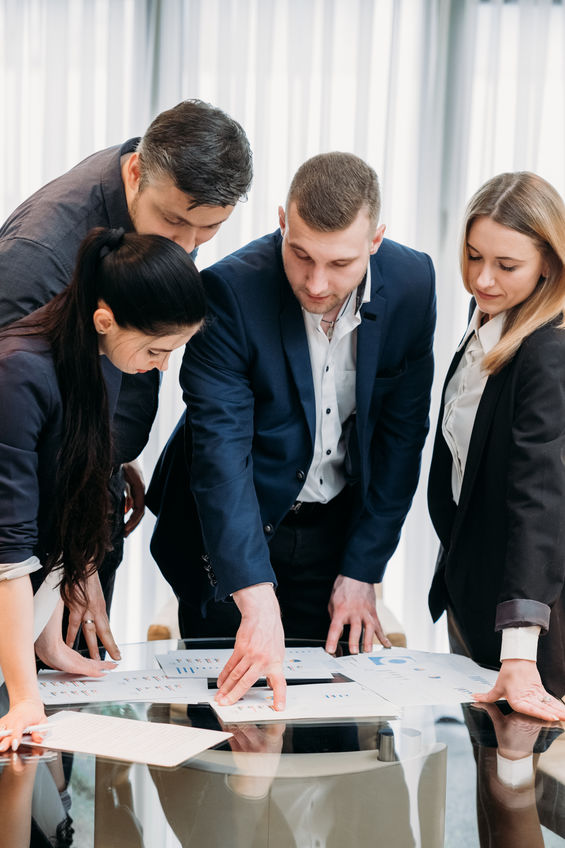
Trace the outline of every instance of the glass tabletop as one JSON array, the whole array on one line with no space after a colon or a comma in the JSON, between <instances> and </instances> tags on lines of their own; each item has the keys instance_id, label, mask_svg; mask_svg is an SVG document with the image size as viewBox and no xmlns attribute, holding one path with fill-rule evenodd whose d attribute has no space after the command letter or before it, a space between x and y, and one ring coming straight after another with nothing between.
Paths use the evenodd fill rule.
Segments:
<instances>
[{"instance_id":1,"label":"glass tabletop","mask_svg":"<svg viewBox=\"0 0 565 848\"><path fill-rule=\"evenodd\" d=\"M399 719L335 722L278 722L228 726L233 738L172 770L87 756L22 750L17 757L6 756L0 764L0 847L59 846L142 848L263 848L339 848L373 846L435 848L442 846L501 846L511 848L565 845L565 738L559 725L552 726L514 714L502 704L483 710L468 706L405 707ZM144 703L103 703L71 707L107 715L223 730L211 707ZM155 655L179 648L231 646L230 640L171 641L122 646L121 670L154 668Z\"/></svg>"}]
</instances>

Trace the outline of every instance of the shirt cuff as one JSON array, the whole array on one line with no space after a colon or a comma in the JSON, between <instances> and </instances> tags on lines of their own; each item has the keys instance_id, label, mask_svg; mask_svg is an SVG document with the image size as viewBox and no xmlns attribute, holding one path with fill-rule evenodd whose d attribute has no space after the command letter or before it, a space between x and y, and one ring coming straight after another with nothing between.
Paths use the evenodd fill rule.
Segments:
<instances>
[{"instance_id":1,"label":"shirt cuff","mask_svg":"<svg viewBox=\"0 0 565 848\"><path fill-rule=\"evenodd\" d=\"M500 658L501 662L506 659L537 660L537 650L540 631L540 626L536 625L522 627L510 627L502 630L502 640Z\"/></svg>"},{"instance_id":2,"label":"shirt cuff","mask_svg":"<svg viewBox=\"0 0 565 848\"><path fill-rule=\"evenodd\" d=\"M504 757L497 752L497 775L499 780L504 784L513 788L519 788L531 783L534 775L533 758L532 754L517 760L511 760Z\"/></svg>"},{"instance_id":3,"label":"shirt cuff","mask_svg":"<svg viewBox=\"0 0 565 848\"><path fill-rule=\"evenodd\" d=\"M41 563L36 556L32 556L23 561L14 563L0 563L0 582L7 580L15 579L26 575L41 569L42 567Z\"/></svg>"},{"instance_id":4,"label":"shirt cuff","mask_svg":"<svg viewBox=\"0 0 565 848\"><path fill-rule=\"evenodd\" d=\"M550 608L547 604L537 601L529 599L511 599L497 604L495 622L495 631L511 627L521 627L533 625L540 625L544 633L549 629Z\"/></svg>"}]
</instances>

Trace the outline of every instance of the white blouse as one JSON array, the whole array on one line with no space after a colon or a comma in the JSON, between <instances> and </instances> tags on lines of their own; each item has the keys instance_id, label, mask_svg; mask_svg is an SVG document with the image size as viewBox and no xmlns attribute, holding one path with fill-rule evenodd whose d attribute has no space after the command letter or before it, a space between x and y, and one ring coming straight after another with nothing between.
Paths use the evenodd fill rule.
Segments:
<instances>
[{"instance_id":1,"label":"white blouse","mask_svg":"<svg viewBox=\"0 0 565 848\"><path fill-rule=\"evenodd\" d=\"M481 326L480 321L483 314L476 308L458 350L465 349L455 372L446 388L442 432L453 458L452 473L452 492L455 503L459 502L463 478L471 436L478 407L489 375L482 368L482 360L491 351L501 338L505 313L499 314Z\"/></svg>"}]
</instances>

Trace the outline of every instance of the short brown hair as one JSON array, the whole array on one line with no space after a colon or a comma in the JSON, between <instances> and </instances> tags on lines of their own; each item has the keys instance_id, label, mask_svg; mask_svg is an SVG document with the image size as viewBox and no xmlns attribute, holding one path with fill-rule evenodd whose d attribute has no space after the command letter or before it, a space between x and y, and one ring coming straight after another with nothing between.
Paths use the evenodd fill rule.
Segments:
<instances>
[{"instance_id":1,"label":"short brown hair","mask_svg":"<svg viewBox=\"0 0 565 848\"><path fill-rule=\"evenodd\" d=\"M508 310L501 339L485 358L483 368L490 373L496 373L512 358L526 337L541 326L554 320L565 311L565 206L561 197L554 187L540 176L526 171L503 173L491 178L474 195L467 206L462 235L460 260L464 286L472 294L468 281L468 255L467 240L472 225L478 217L487 217L499 224L530 237L549 267L547 277L541 277L532 293L522 302ZM565 328L565 319L560 325Z\"/></svg>"},{"instance_id":2,"label":"short brown hair","mask_svg":"<svg viewBox=\"0 0 565 848\"><path fill-rule=\"evenodd\" d=\"M306 224L316 230L328 232L346 229L355 219L361 209L365 208L372 224L377 225L380 211L380 192L377 174L368 164L354 154L342 152L331 152L317 155L307 160L297 171L292 181L287 198L287 212L291 202L295 203L299 214Z\"/></svg>"}]
</instances>

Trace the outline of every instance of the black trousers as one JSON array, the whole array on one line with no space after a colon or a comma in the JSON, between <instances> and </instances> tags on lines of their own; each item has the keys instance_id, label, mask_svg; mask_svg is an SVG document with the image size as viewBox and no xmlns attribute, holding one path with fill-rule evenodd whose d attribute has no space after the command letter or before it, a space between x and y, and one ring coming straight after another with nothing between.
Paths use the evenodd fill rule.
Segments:
<instances>
[{"instance_id":1,"label":"black trousers","mask_svg":"<svg viewBox=\"0 0 565 848\"><path fill-rule=\"evenodd\" d=\"M350 488L346 488L328 504L303 504L297 512L288 512L275 532L269 546L271 563L277 579L276 591L280 606L284 631L287 638L326 640L330 622L328 604L335 579L339 572L349 524L351 505ZM181 637L187 638L210 637L235 637L240 621L240 614L234 601L230 599L208 605L206 618L194 606L181 602L179 606L179 621Z\"/></svg>"}]
</instances>

